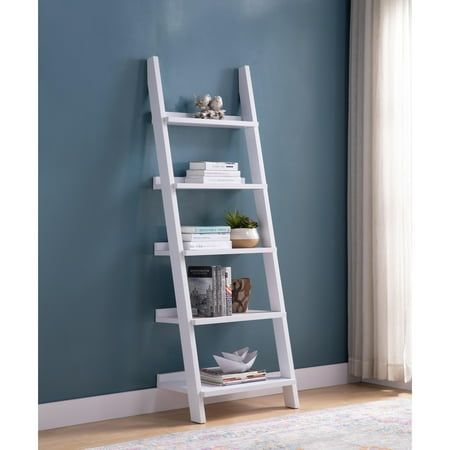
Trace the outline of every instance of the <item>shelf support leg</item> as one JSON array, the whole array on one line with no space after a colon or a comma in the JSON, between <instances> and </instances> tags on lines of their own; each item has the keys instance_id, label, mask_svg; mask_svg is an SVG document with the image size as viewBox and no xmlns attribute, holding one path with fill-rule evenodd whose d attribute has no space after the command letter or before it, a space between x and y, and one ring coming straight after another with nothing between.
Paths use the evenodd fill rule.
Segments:
<instances>
[{"instance_id":1,"label":"shelf support leg","mask_svg":"<svg viewBox=\"0 0 450 450\"><path fill-rule=\"evenodd\" d=\"M264 255L264 265L271 310L285 312L285 307L278 260L269 199L267 188L259 191L254 191L255 204L263 245L275 248L274 252ZM274 332L279 366L281 376L289 378L293 381L292 385L283 388L285 406L292 408L299 408L299 403L295 372L293 362L287 319L284 317L273 320ZM267 185L263 160L259 130L257 126L245 130L245 135L251 174L252 182ZM241 104L241 113L242 119L257 122L257 117L250 71L249 66L244 66L239 69L239 88Z\"/></svg>"},{"instance_id":2,"label":"shelf support leg","mask_svg":"<svg viewBox=\"0 0 450 450\"><path fill-rule=\"evenodd\" d=\"M188 284L185 258L183 252L180 218L175 186L167 121L160 72L158 57L152 57L147 60L148 86L159 173L161 181L161 188L170 255L170 259L175 293L183 358L191 419L193 422L202 423L206 422L204 403L201 393L201 381L194 327L192 323L192 314Z\"/></svg>"}]
</instances>

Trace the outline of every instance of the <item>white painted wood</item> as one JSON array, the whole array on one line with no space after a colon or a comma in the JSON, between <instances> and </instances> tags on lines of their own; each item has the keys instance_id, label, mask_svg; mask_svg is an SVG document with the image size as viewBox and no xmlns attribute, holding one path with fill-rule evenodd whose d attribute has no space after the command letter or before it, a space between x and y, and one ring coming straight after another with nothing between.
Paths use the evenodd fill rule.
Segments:
<instances>
[{"instance_id":1,"label":"white painted wood","mask_svg":"<svg viewBox=\"0 0 450 450\"><path fill-rule=\"evenodd\" d=\"M243 322L247 321L264 320L279 318L284 317L286 313L273 311L255 310L250 310L245 313L235 314L231 316L227 316L208 318L193 318L192 323L195 325L204 325L224 323Z\"/></svg>"},{"instance_id":2,"label":"white painted wood","mask_svg":"<svg viewBox=\"0 0 450 450\"><path fill-rule=\"evenodd\" d=\"M177 324L178 326L178 320L177 309L175 308L161 308L159 309L155 309L155 321L156 323Z\"/></svg>"},{"instance_id":3,"label":"white painted wood","mask_svg":"<svg viewBox=\"0 0 450 450\"><path fill-rule=\"evenodd\" d=\"M175 177L175 183L174 185L175 189L184 189L203 190L207 189L220 190L227 190L231 189L236 190L256 190L265 189L267 185L259 184L252 184L248 183L244 184L227 184L223 183L217 184L187 183L185 183L185 177ZM160 190L161 186L160 177L153 177L153 190Z\"/></svg>"},{"instance_id":4,"label":"white painted wood","mask_svg":"<svg viewBox=\"0 0 450 450\"><path fill-rule=\"evenodd\" d=\"M152 57L147 60L148 86L153 127L161 186L165 219L170 250L170 257L179 322L184 367L187 374L188 397L191 417L192 422L205 423L206 419L203 399L200 395L201 384L197 351L194 328L191 322L192 317L186 267L184 258L178 205L176 191L173 187L175 182L174 178L165 108L158 57Z\"/></svg>"},{"instance_id":5,"label":"white painted wood","mask_svg":"<svg viewBox=\"0 0 450 450\"><path fill-rule=\"evenodd\" d=\"M182 250L182 254L185 256L196 256L219 255L227 255L250 254L271 253L276 250L272 248L262 247L256 247L254 248L239 248L217 249ZM170 256L169 248L170 244L165 242L154 242L154 256Z\"/></svg>"},{"instance_id":6,"label":"white painted wood","mask_svg":"<svg viewBox=\"0 0 450 450\"><path fill-rule=\"evenodd\" d=\"M191 321L192 325L209 325L221 323L228 323L272 319L284 317L286 313L280 312L257 310L249 310L245 313L236 313L230 316L210 317L193 317ZM155 310L155 322L159 323L178 324L177 308L164 308Z\"/></svg>"},{"instance_id":7,"label":"white painted wood","mask_svg":"<svg viewBox=\"0 0 450 450\"><path fill-rule=\"evenodd\" d=\"M155 388L145 389L76 399L47 403L39 405L39 429L43 430L117 418L125 417L188 407L187 395L172 391ZM296 377L299 390L305 390L337 385L347 384L347 363L321 366L308 368L296 369ZM206 398L204 403L212 403L280 393L282 388L276 387L257 391L243 392ZM159 382L170 381L184 378L184 372L175 372L171 373L158 375ZM278 372L274 372L274 376L280 375Z\"/></svg>"},{"instance_id":8,"label":"white painted wood","mask_svg":"<svg viewBox=\"0 0 450 450\"><path fill-rule=\"evenodd\" d=\"M280 374L273 379L258 383L270 388L282 386L286 407L299 408L298 395L287 323L268 194L252 85L249 67L245 66L239 69L239 82L242 116L227 116L222 120L206 120L193 118L190 114L165 112L158 57L153 57L148 60L148 82L150 101L160 177L156 186L161 187L168 240L166 247L161 243L155 243L155 256L170 256L177 308L176 318L180 331L186 377L184 381L167 381L159 386L188 394L192 422L205 423L204 397L254 390L253 384L219 387L201 385L194 329L194 325L232 321L238 321L224 318L206 319L192 318L189 294L185 257L191 256L263 253L271 312L257 312L262 319L261 314L268 314L273 321ZM253 184L261 187L253 190L263 247L248 249L237 249L183 250L179 213L176 193L178 189L186 188L187 184L175 179L173 171L168 130L168 125L231 128L244 128ZM164 312L156 312L158 319L167 323L174 323L174 317L164 316ZM190 189L205 189L205 185L191 185ZM235 185L225 187L221 184L220 188L236 189ZM208 185L208 189L220 187Z\"/></svg>"},{"instance_id":9,"label":"white painted wood","mask_svg":"<svg viewBox=\"0 0 450 450\"><path fill-rule=\"evenodd\" d=\"M167 112L166 110L166 117L190 118L192 118L193 117L193 113L178 112ZM225 117L227 120L242 121L242 117L241 116L233 115L226 115ZM196 119L199 120L207 120L205 119Z\"/></svg>"},{"instance_id":10,"label":"white painted wood","mask_svg":"<svg viewBox=\"0 0 450 450\"><path fill-rule=\"evenodd\" d=\"M291 386L296 383L296 379L289 379L268 373L267 379L263 381L225 386L215 386L210 384L202 383L201 390L201 397L212 397L233 394L243 392L260 391L264 389L276 388L277 387ZM187 394L188 390L184 379L180 380L168 381L159 381L158 388Z\"/></svg>"},{"instance_id":11,"label":"white painted wood","mask_svg":"<svg viewBox=\"0 0 450 450\"><path fill-rule=\"evenodd\" d=\"M273 321L275 339L280 372L283 377L294 378L294 368L287 321L286 317ZM285 307L277 254L276 252L264 255L264 263L271 310L285 312ZM266 179L259 131L258 127L245 129L245 136L252 179L253 183L267 184ZM268 247L276 248L268 191L267 189L260 191L254 191L254 196L257 215L260 227L260 232L263 244ZM257 122L257 117L249 65L239 68L239 86L241 105L241 115L244 120ZM283 389L286 407L299 408L299 400L296 385L294 384Z\"/></svg>"},{"instance_id":12,"label":"white painted wood","mask_svg":"<svg viewBox=\"0 0 450 450\"><path fill-rule=\"evenodd\" d=\"M168 125L179 126L202 127L225 128L246 128L257 127L258 123L254 121L245 121L239 116L225 116L222 120L203 119L193 118L192 114L184 113L166 112L163 118Z\"/></svg>"}]
</instances>

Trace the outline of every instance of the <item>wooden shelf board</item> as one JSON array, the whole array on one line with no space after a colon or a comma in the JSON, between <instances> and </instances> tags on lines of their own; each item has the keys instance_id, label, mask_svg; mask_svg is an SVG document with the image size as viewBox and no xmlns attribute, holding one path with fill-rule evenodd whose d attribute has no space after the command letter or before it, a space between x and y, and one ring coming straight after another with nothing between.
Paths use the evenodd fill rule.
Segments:
<instances>
[{"instance_id":1,"label":"wooden shelf board","mask_svg":"<svg viewBox=\"0 0 450 450\"><path fill-rule=\"evenodd\" d=\"M258 122L254 121L245 121L239 116L226 116L220 120L194 118L192 113L188 113L166 112L164 117L167 121L168 125L179 126L204 127L223 128L249 128L258 126Z\"/></svg>"},{"instance_id":2,"label":"wooden shelf board","mask_svg":"<svg viewBox=\"0 0 450 450\"><path fill-rule=\"evenodd\" d=\"M182 190L225 190L261 190L266 188L267 184L253 184L249 183L243 184L238 184L232 183L228 184L222 183L213 184L193 183L185 183L185 177L175 177L175 181L174 185L175 189ZM160 177L153 177L153 190L160 190L161 186Z\"/></svg>"},{"instance_id":3,"label":"wooden shelf board","mask_svg":"<svg viewBox=\"0 0 450 450\"><path fill-rule=\"evenodd\" d=\"M229 255L248 254L252 254L273 253L275 250L275 248L267 247L255 247L253 248L242 248L220 249L211 249L189 250L184 250L183 253L184 256L197 256L220 255ZM168 243L154 243L154 256L170 256L168 248ZM160 245L161 244L166 244L167 249L156 249L156 245Z\"/></svg>"},{"instance_id":4,"label":"wooden shelf board","mask_svg":"<svg viewBox=\"0 0 450 450\"><path fill-rule=\"evenodd\" d=\"M284 312L269 311L263 310L250 310L245 313L237 313L230 316L210 317L193 317L191 323L196 326L201 325L209 325L222 323L245 322L243 321L265 320L285 317L286 313ZM163 308L161 309L156 309L155 314L155 323L179 324L176 308Z\"/></svg>"}]
</instances>

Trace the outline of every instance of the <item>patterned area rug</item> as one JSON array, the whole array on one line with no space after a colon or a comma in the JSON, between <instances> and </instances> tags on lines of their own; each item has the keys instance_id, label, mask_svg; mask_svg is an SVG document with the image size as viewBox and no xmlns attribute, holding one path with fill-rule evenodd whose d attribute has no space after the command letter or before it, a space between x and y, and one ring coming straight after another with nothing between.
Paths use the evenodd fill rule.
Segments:
<instances>
[{"instance_id":1,"label":"patterned area rug","mask_svg":"<svg viewBox=\"0 0 450 450\"><path fill-rule=\"evenodd\" d=\"M277 449L300 450L402 450L411 448L411 399L400 397L392 399L310 412L302 412L269 419L225 426L206 428L196 431L173 433L145 439L96 448L96 450L140 450L144 449L185 450Z\"/></svg>"}]
</instances>

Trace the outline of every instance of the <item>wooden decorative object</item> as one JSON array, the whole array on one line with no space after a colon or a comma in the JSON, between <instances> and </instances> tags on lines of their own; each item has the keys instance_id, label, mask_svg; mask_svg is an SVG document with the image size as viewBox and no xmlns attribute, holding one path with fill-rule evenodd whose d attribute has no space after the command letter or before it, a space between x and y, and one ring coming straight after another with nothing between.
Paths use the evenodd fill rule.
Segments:
<instances>
[{"instance_id":1,"label":"wooden decorative object","mask_svg":"<svg viewBox=\"0 0 450 450\"><path fill-rule=\"evenodd\" d=\"M249 278L241 278L233 281L232 302L232 313L243 313L247 312L250 298L251 288L251 282Z\"/></svg>"}]
</instances>

